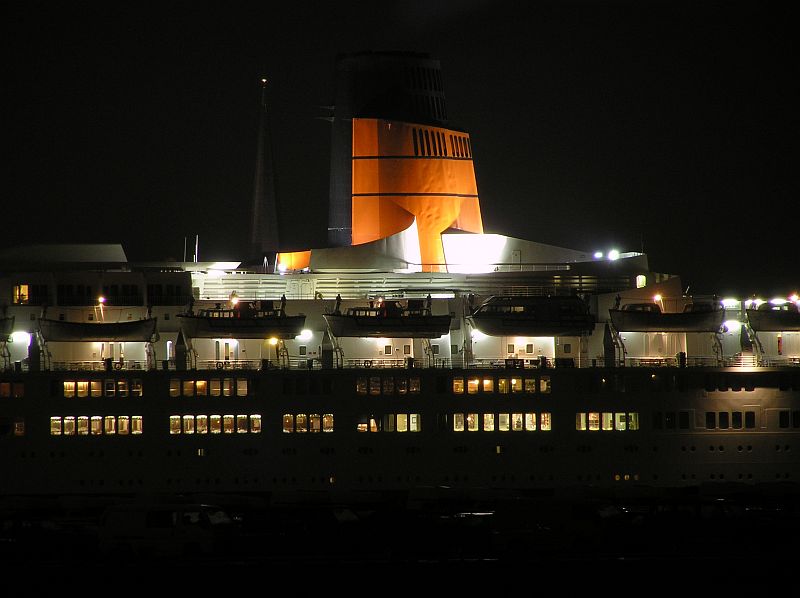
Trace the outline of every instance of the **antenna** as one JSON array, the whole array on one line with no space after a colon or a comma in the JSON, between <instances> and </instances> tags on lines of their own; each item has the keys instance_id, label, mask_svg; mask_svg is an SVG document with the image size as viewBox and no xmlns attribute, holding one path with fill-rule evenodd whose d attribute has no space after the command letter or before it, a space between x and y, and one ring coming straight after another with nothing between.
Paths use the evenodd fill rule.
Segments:
<instances>
[{"instance_id":1,"label":"antenna","mask_svg":"<svg viewBox=\"0 0 800 598\"><path fill-rule=\"evenodd\" d=\"M199 235L196 235L195 243L195 247L194 262L197 263L199 259Z\"/></svg>"},{"instance_id":2,"label":"antenna","mask_svg":"<svg viewBox=\"0 0 800 598\"><path fill-rule=\"evenodd\" d=\"M187 248L187 238L188 237L184 236L183 259L184 264L186 262Z\"/></svg>"}]
</instances>

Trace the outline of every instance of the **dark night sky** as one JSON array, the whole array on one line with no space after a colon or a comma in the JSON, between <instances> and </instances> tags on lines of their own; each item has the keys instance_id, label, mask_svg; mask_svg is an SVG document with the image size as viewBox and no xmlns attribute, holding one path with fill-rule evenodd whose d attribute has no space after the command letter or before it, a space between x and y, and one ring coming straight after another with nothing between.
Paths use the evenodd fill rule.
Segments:
<instances>
[{"instance_id":1,"label":"dark night sky","mask_svg":"<svg viewBox=\"0 0 800 598\"><path fill-rule=\"evenodd\" d=\"M791 292L799 287L796 180L789 176L798 124L794 19L782 2L440 2L409 0L403 2L259 4L256 11L242 7L210 9L199 3L140 3L128 8L104 4L6 3L3 9L3 138L7 153L0 247L36 242L121 242L132 259L180 258L185 235L200 234L201 259L239 259L247 246L255 153L259 75L268 74L279 200L285 208L282 224L288 250L323 244L327 216L329 124L316 118L333 99L333 69L336 52L397 49L429 52L441 60L451 124L471 132L485 229L579 249L639 250L643 242L654 270L679 274L697 292Z\"/></svg>"}]
</instances>

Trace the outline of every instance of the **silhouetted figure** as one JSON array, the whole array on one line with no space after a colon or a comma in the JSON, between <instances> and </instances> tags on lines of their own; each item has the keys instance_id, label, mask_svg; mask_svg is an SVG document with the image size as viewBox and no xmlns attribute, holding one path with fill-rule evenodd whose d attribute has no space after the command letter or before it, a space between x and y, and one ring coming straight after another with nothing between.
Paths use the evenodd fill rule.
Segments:
<instances>
[{"instance_id":1,"label":"silhouetted figure","mask_svg":"<svg viewBox=\"0 0 800 598\"><path fill-rule=\"evenodd\" d=\"M280 306L280 316L282 317L286 316L285 315L286 298L285 294L282 294Z\"/></svg>"},{"instance_id":2,"label":"silhouetted figure","mask_svg":"<svg viewBox=\"0 0 800 598\"><path fill-rule=\"evenodd\" d=\"M614 309L617 309L617 311L620 307L621 302L621 298L620 295L617 295L615 299Z\"/></svg>"},{"instance_id":3,"label":"silhouetted figure","mask_svg":"<svg viewBox=\"0 0 800 598\"><path fill-rule=\"evenodd\" d=\"M432 298L430 293L429 293L426 298L426 311L429 316L431 314L432 302Z\"/></svg>"},{"instance_id":4,"label":"silhouetted figure","mask_svg":"<svg viewBox=\"0 0 800 598\"><path fill-rule=\"evenodd\" d=\"M337 293L335 306L334 309L334 314L340 315L338 314L342 313L340 311L341 303L342 299L340 294Z\"/></svg>"}]
</instances>

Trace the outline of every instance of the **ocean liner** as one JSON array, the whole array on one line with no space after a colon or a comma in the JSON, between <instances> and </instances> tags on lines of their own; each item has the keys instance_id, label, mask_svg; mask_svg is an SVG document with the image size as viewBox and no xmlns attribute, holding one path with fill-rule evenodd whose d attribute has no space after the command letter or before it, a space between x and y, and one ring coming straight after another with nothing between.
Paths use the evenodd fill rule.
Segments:
<instances>
[{"instance_id":1,"label":"ocean liner","mask_svg":"<svg viewBox=\"0 0 800 598\"><path fill-rule=\"evenodd\" d=\"M683 296L679 277L652 272L643 253L610 251L602 255L483 232L469 133L449 125L438 62L423 54L359 53L338 58L337 99L333 120L329 244L321 249L281 252L261 139L253 223L254 262L185 262L135 263L118 245L30 246L0 253L0 294L3 298L0 387L0 492L4 496L119 497L151 493L258 495L271 502L320 503L500 496L656 494L687 490L720 494L796 488L800 463L800 329L796 296L756 299Z\"/></svg>"}]
</instances>

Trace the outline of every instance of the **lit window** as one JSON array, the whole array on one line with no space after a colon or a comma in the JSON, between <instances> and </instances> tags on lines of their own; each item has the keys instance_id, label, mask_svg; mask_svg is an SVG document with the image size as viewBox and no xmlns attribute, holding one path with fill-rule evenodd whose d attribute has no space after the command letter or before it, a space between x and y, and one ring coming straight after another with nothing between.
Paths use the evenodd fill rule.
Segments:
<instances>
[{"instance_id":1,"label":"lit window","mask_svg":"<svg viewBox=\"0 0 800 598\"><path fill-rule=\"evenodd\" d=\"M383 395L390 395L394 394L394 379L390 376L383 378Z\"/></svg>"},{"instance_id":2,"label":"lit window","mask_svg":"<svg viewBox=\"0 0 800 598\"><path fill-rule=\"evenodd\" d=\"M323 432L325 433L334 432L334 418L333 414L327 413L329 414L323 414L322 418Z\"/></svg>"},{"instance_id":3,"label":"lit window","mask_svg":"<svg viewBox=\"0 0 800 598\"><path fill-rule=\"evenodd\" d=\"M196 418L196 434L208 434L208 417L205 415L197 415Z\"/></svg>"},{"instance_id":4,"label":"lit window","mask_svg":"<svg viewBox=\"0 0 800 598\"><path fill-rule=\"evenodd\" d=\"M62 421L61 417L50 417L50 435L62 435Z\"/></svg>"},{"instance_id":5,"label":"lit window","mask_svg":"<svg viewBox=\"0 0 800 598\"><path fill-rule=\"evenodd\" d=\"M646 276L644 275L637 275L635 280L636 284L636 288L642 288L646 286L647 282Z\"/></svg>"},{"instance_id":6,"label":"lit window","mask_svg":"<svg viewBox=\"0 0 800 598\"><path fill-rule=\"evenodd\" d=\"M639 416L638 412L629 412L627 415L628 430L639 430Z\"/></svg>"},{"instance_id":7,"label":"lit window","mask_svg":"<svg viewBox=\"0 0 800 598\"><path fill-rule=\"evenodd\" d=\"M502 394L507 394L509 391L509 383L508 379L503 378L499 378L501 379L498 379L498 392Z\"/></svg>"},{"instance_id":8,"label":"lit window","mask_svg":"<svg viewBox=\"0 0 800 598\"><path fill-rule=\"evenodd\" d=\"M89 393L89 381L78 381L76 384L76 393L78 397L87 397Z\"/></svg>"},{"instance_id":9,"label":"lit window","mask_svg":"<svg viewBox=\"0 0 800 598\"><path fill-rule=\"evenodd\" d=\"M454 431L458 432L462 432L465 428L464 421L464 417L463 413L455 413L453 417L453 427Z\"/></svg>"},{"instance_id":10,"label":"lit window","mask_svg":"<svg viewBox=\"0 0 800 598\"><path fill-rule=\"evenodd\" d=\"M407 414L397 414L396 419L396 428L397 432L408 432L408 418Z\"/></svg>"},{"instance_id":11,"label":"lit window","mask_svg":"<svg viewBox=\"0 0 800 598\"><path fill-rule=\"evenodd\" d=\"M500 413L498 417L498 431L509 431L510 426L509 417L509 413Z\"/></svg>"},{"instance_id":12,"label":"lit window","mask_svg":"<svg viewBox=\"0 0 800 598\"><path fill-rule=\"evenodd\" d=\"M551 431L551 413L547 412L540 413L540 429L544 431Z\"/></svg>"},{"instance_id":13,"label":"lit window","mask_svg":"<svg viewBox=\"0 0 800 598\"><path fill-rule=\"evenodd\" d=\"M220 434L222 431L222 421L220 415L211 415L209 419L210 419L210 432L213 434Z\"/></svg>"},{"instance_id":14,"label":"lit window","mask_svg":"<svg viewBox=\"0 0 800 598\"><path fill-rule=\"evenodd\" d=\"M380 377L376 376L369 377L369 394L375 396L380 395L381 389L381 381Z\"/></svg>"},{"instance_id":15,"label":"lit window","mask_svg":"<svg viewBox=\"0 0 800 598\"><path fill-rule=\"evenodd\" d=\"M196 380L196 386L195 390L196 392L196 396L207 396L208 389L208 385L207 381L203 380Z\"/></svg>"},{"instance_id":16,"label":"lit window","mask_svg":"<svg viewBox=\"0 0 800 598\"><path fill-rule=\"evenodd\" d=\"M142 381L139 379L133 379L131 382L131 396L135 397L139 397L143 396L143 390Z\"/></svg>"},{"instance_id":17,"label":"lit window","mask_svg":"<svg viewBox=\"0 0 800 598\"><path fill-rule=\"evenodd\" d=\"M255 434L261 433L262 426L261 421L261 415L255 414L250 416L250 432Z\"/></svg>"},{"instance_id":18,"label":"lit window","mask_svg":"<svg viewBox=\"0 0 800 598\"><path fill-rule=\"evenodd\" d=\"M71 398L75 396L75 386L76 386L74 381L63 381L63 396L67 398Z\"/></svg>"},{"instance_id":19,"label":"lit window","mask_svg":"<svg viewBox=\"0 0 800 598\"><path fill-rule=\"evenodd\" d=\"M419 393L421 389L421 383L419 377L411 377L409 380L409 392L413 394Z\"/></svg>"},{"instance_id":20,"label":"lit window","mask_svg":"<svg viewBox=\"0 0 800 598\"><path fill-rule=\"evenodd\" d=\"M76 431L75 418L72 416L64 417L64 425L63 434L71 436L75 435Z\"/></svg>"},{"instance_id":21,"label":"lit window","mask_svg":"<svg viewBox=\"0 0 800 598\"><path fill-rule=\"evenodd\" d=\"M104 416L104 425L103 434L116 434L116 418L113 416Z\"/></svg>"},{"instance_id":22,"label":"lit window","mask_svg":"<svg viewBox=\"0 0 800 598\"><path fill-rule=\"evenodd\" d=\"M387 414L384 418L384 430L388 432L394 432L396 428L396 419L395 414ZM379 430L374 430L377 431Z\"/></svg>"},{"instance_id":23,"label":"lit window","mask_svg":"<svg viewBox=\"0 0 800 598\"><path fill-rule=\"evenodd\" d=\"M519 393L523 391L523 382L521 378L511 378L511 389L512 393Z\"/></svg>"},{"instance_id":24,"label":"lit window","mask_svg":"<svg viewBox=\"0 0 800 598\"><path fill-rule=\"evenodd\" d=\"M613 413L609 412L602 412L602 430L606 431L613 430Z\"/></svg>"},{"instance_id":25,"label":"lit window","mask_svg":"<svg viewBox=\"0 0 800 598\"><path fill-rule=\"evenodd\" d=\"M107 397L114 397L115 393L116 385L114 380L105 380L104 385L104 395Z\"/></svg>"},{"instance_id":26,"label":"lit window","mask_svg":"<svg viewBox=\"0 0 800 598\"><path fill-rule=\"evenodd\" d=\"M185 397L190 397L194 396L194 380L183 380L183 390L182 395Z\"/></svg>"},{"instance_id":27,"label":"lit window","mask_svg":"<svg viewBox=\"0 0 800 598\"><path fill-rule=\"evenodd\" d=\"M368 431L373 433L381 431L380 424L380 420L373 417L369 417ZM392 418L392 427L394 421ZM393 417L394 416L388 416ZM394 431L393 430L388 431Z\"/></svg>"},{"instance_id":28,"label":"lit window","mask_svg":"<svg viewBox=\"0 0 800 598\"><path fill-rule=\"evenodd\" d=\"M513 413L511 418L512 424L512 431L521 431L524 429L523 420L523 413Z\"/></svg>"},{"instance_id":29,"label":"lit window","mask_svg":"<svg viewBox=\"0 0 800 598\"><path fill-rule=\"evenodd\" d=\"M233 392L233 380L230 378L224 378L222 386L222 395L226 397L232 396Z\"/></svg>"},{"instance_id":30,"label":"lit window","mask_svg":"<svg viewBox=\"0 0 800 598\"><path fill-rule=\"evenodd\" d=\"M237 379L237 396L242 397L247 396L248 392L248 380L245 378Z\"/></svg>"},{"instance_id":31,"label":"lit window","mask_svg":"<svg viewBox=\"0 0 800 598\"><path fill-rule=\"evenodd\" d=\"M494 393L494 378L484 378L482 382L482 388L484 393Z\"/></svg>"},{"instance_id":32,"label":"lit window","mask_svg":"<svg viewBox=\"0 0 800 598\"><path fill-rule=\"evenodd\" d=\"M600 414L597 412L590 412L588 415L588 429L591 431L596 431L600 429Z\"/></svg>"},{"instance_id":33,"label":"lit window","mask_svg":"<svg viewBox=\"0 0 800 598\"><path fill-rule=\"evenodd\" d=\"M221 383L220 379L210 379L210 395L214 397L219 397L221 394Z\"/></svg>"},{"instance_id":34,"label":"lit window","mask_svg":"<svg viewBox=\"0 0 800 598\"><path fill-rule=\"evenodd\" d=\"M295 431L299 433L303 433L307 432L308 428L307 423L307 416L304 414L297 414L295 420Z\"/></svg>"},{"instance_id":35,"label":"lit window","mask_svg":"<svg viewBox=\"0 0 800 598\"><path fill-rule=\"evenodd\" d=\"M13 426L13 432L14 436L25 436L25 423L24 419L15 419Z\"/></svg>"},{"instance_id":36,"label":"lit window","mask_svg":"<svg viewBox=\"0 0 800 598\"><path fill-rule=\"evenodd\" d=\"M421 419L420 414L413 413L409 415L409 432L421 432Z\"/></svg>"},{"instance_id":37,"label":"lit window","mask_svg":"<svg viewBox=\"0 0 800 598\"><path fill-rule=\"evenodd\" d=\"M452 385L452 390L454 394L464 394L464 379L460 377L455 377L457 378L453 378Z\"/></svg>"},{"instance_id":38,"label":"lit window","mask_svg":"<svg viewBox=\"0 0 800 598\"><path fill-rule=\"evenodd\" d=\"M170 434L181 434L181 417L177 415L173 415L169 417L170 423Z\"/></svg>"},{"instance_id":39,"label":"lit window","mask_svg":"<svg viewBox=\"0 0 800 598\"><path fill-rule=\"evenodd\" d=\"M551 389L550 378L549 376L542 376L540 379L540 385L539 385L541 393L550 393Z\"/></svg>"},{"instance_id":40,"label":"lit window","mask_svg":"<svg viewBox=\"0 0 800 598\"><path fill-rule=\"evenodd\" d=\"M142 416L131 416L131 433L135 435L139 435L143 433L143 420Z\"/></svg>"},{"instance_id":41,"label":"lit window","mask_svg":"<svg viewBox=\"0 0 800 598\"><path fill-rule=\"evenodd\" d=\"M357 423L357 432L365 432L365 433L369 431L369 424L365 422L361 422Z\"/></svg>"},{"instance_id":42,"label":"lit window","mask_svg":"<svg viewBox=\"0 0 800 598\"><path fill-rule=\"evenodd\" d=\"M234 433L234 422L235 420L234 415L223 415L223 432L226 434L230 434Z\"/></svg>"},{"instance_id":43,"label":"lit window","mask_svg":"<svg viewBox=\"0 0 800 598\"><path fill-rule=\"evenodd\" d=\"M248 433L248 416L244 414L240 414L236 416L236 429L237 433Z\"/></svg>"},{"instance_id":44,"label":"lit window","mask_svg":"<svg viewBox=\"0 0 800 598\"><path fill-rule=\"evenodd\" d=\"M292 433L294 430L294 418L292 414L284 414L282 419L283 423L283 427L282 428L284 433Z\"/></svg>"},{"instance_id":45,"label":"lit window","mask_svg":"<svg viewBox=\"0 0 800 598\"><path fill-rule=\"evenodd\" d=\"M309 431L313 433L317 433L321 432L321 418L319 414L309 414Z\"/></svg>"},{"instance_id":46,"label":"lit window","mask_svg":"<svg viewBox=\"0 0 800 598\"><path fill-rule=\"evenodd\" d=\"M120 416L117 421L118 429L118 435L128 435L130 431L130 420L129 416Z\"/></svg>"},{"instance_id":47,"label":"lit window","mask_svg":"<svg viewBox=\"0 0 800 598\"><path fill-rule=\"evenodd\" d=\"M469 378L467 385L467 390L469 394L477 394L479 387L479 378Z\"/></svg>"},{"instance_id":48,"label":"lit window","mask_svg":"<svg viewBox=\"0 0 800 598\"><path fill-rule=\"evenodd\" d=\"M194 416L190 415L184 415L182 419L183 419L183 434L194 434Z\"/></svg>"},{"instance_id":49,"label":"lit window","mask_svg":"<svg viewBox=\"0 0 800 598\"><path fill-rule=\"evenodd\" d=\"M77 429L78 435L89 435L89 418L86 416L80 416L77 419L78 425Z\"/></svg>"},{"instance_id":50,"label":"lit window","mask_svg":"<svg viewBox=\"0 0 800 598\"><path fill-rule=\"evenodd\" d=\"M170 378L169 395L171 397L176 397L180 396L180 380L175 378L171 379Z\"/></svg>"},{"instance_id":51,"label":"lit window","mask_svg":"<svg viewBox=\"0 0 800 598\"><path fill-rule=\"evenodd\" d=\"M118 396L123 397L128 397L128 380L117 380L117 392Z\"/></svg>"},{"instance_id":52,"label":"lit window","mask_svg":"<svg viewBox=\"0 0 800 598\"><path fill-rule=\"evenodd\" d=\"M576 413L576 430L583 431L587 430L587 422L586 413Z\"/></svg>"},{"instance_id":53,"label":"lit window","mask_svg":"<svg viewBox=\"0 0 800 598\"><path fill-rule=\"evenodd\" d=\"M467 431L479 431L479 414L475 413L470 413L466 415Z\"/></svg>"},{"instance_id":54,"label":"lit window","mask_svg":"<svg viewBox=\"0 0 800 598\"><path fill-rule=\"evenodd\" d=\"M623 431L627 429L627 419L625 413L614 413L615 421L615 426L614 424L615 429L619 431Z\"/></svg>"},{"instance_id":55,"label":"lit window","mask_svg":"<svg viewBox=\"0 0 800 598\"><path fill-rule=\"evenodd\" d=\"M483 413L483 430L486 431L491 432L495 430L495 418L493 413Z\"/></svg>"},{"instance_id":56,"label":"lit window","mask_svg":"<svg viewBox=\"0 0 800 598\"><path fill-rule=\"evenodd\" d=\"M90 397L98 397L102 396L102 384L100 380L91 380L90 383Z\"/></svg>"},{"instance_id":57,"label":"lit window","mask_svg":"<svg viewBox=\"0 0 800 598\"><path fill-rule=\"evenodd\" d=\"M525 413L525 431L536 431L536 413Z\"/></svg>"},{"instance_id":58,"label":"lit window","mask_svg":"<svg viewBox=\"0 0 800 598\"><path fill-rule=\"evenodd\" d=\"M22 284L18 285L13 285L13 304L27 304L29 299L29 288L27 284Z\"/></svg>"},{"instance_id":59,"label":"lit window","mask_svg":"<svg viewBox=\"0 0 800 598\"><path fill-rule=\"evenodd\" d=\"M91 435L98 435L102 434L103 430L103 418L100 416L91 416Z\"/></svg>"}]
</instances>

